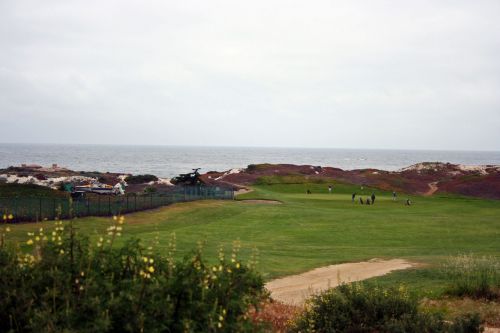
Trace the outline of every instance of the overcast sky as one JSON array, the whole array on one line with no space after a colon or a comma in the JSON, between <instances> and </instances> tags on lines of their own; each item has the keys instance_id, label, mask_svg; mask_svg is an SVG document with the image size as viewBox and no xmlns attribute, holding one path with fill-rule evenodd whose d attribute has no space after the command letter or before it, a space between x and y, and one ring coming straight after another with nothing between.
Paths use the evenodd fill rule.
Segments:
<instances>
[{"instance_id":1,"label":"overcast sky","mask_svg":"<svg viewBox=\"0 0 500 333\"><path fill-rule=\"evenodd\" d=\"M0 142L256 146L486 150L500 150L500 0L401 1L294 1L290 0L206 1L42 0L0 0Z\"/></svg>"}]
</instances>

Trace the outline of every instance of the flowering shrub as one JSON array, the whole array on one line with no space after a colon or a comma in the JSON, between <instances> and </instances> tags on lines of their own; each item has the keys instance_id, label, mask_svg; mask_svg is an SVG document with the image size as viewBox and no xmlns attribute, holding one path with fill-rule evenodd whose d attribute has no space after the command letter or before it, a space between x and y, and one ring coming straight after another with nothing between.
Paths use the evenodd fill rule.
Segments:
<instances>
[{"instance_id":1,"label":"flowering shrub","mask_svg":"<svg viewBox=\"0 0 500 333\"><path fill-rule=\"evenodd\" d=\"M243 263L237 259L238 247L234 248L230 260L226 260L222 252L217 265L210 265L204 260L200 248L181 261L174 260L175 243L171 242L167 256L161 256L151 247L146 247L138 239L130 240L120 247L112 244L122 231L123 218L116 218L105 235L92 242L61 222L56 222L55 229L49 232L42 229L35 233L30 233L26 246L30 249L29 253L4 244L0 249L0 332L41 332L48 331L109 332L253 332L264 329L247 316L249 308L260 303L265 296L262 278L255 272L251 263Z\"/></svg>"},{"instance_id":2,"label":"flowering shrub","mask_svg":"<svg viewBox=\"0 0 500 333\"><path fill-rule=\"evenodd\" d=\"M444 333L481 332L479 315L468 315L458 318L452 323L443 320L442 314L437 313L427 313L419 309L417 300L409 296L404 288L382 289L357 283L349 285L342 285L313 297L307 305L305 311L296 321L291 329L292 332L393 332L422 333L429 332Z\"/></svg>"}]
</instances>

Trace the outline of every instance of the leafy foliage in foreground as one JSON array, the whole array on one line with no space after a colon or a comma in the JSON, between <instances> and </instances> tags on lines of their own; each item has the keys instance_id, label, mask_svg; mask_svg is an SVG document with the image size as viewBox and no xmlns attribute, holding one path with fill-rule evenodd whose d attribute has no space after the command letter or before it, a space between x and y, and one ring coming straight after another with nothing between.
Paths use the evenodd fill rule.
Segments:
<instances>
[{"instance_id":1,"label":"leafy foliage in foreground","mask_svg":"<svg viewBox=\"0 0 500 333\"><path fill-rule=\"evenodd\" d=\"M247 315L249 307L258 304L265 295L261 278L253 269L251 264L244 264L238 261L235 248L229 261L221 252L217 265L209 265L204 261L200 248L181 261L173 261L174 246L172 242L168 257L161 257L135 239L129 241L122 247L113 246L114 239L120 235L121 225L117 223L108 229L108 235L99 239L96 245L91 245L89 240L76 234L72 228L68 231L59 223L54 232L46 234L42 228L27 242L32 250L31 255L12 248L0 247L0 332L112 332L254 332L260 329Z\"/></svg>"},{"instance_id":2,"label":"leafy foliage in foreground","mask_svg":"<svg viewBox=\"0 0 500 333\"><path fill-rule=\"evenodd\" d=\"M407 332L424 333L429 332L444 333L481 332L481 321L477 314L468 315L458 318L452 323L446 322L439 313L427 313L420 310L416 299L409 296L403 288L383 289L359 284L343 285L325 292L312 298L303 314L298 318L291 330L293 332Z\"/></svg>"}]
</instances>

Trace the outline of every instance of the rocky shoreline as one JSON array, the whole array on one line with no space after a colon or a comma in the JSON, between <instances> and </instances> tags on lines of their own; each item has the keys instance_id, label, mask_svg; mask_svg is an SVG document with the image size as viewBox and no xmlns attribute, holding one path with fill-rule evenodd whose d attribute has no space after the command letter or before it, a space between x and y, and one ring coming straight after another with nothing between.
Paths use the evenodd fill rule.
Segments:
<instances>
[{"instance_id":1,"label":"rocky shoreline","mask_svg":"<svg viewBox=\"0 0 500 333\"><path fill-rule=\"evenodd\" d=\"M389 171L373 169L344 170L337 168L306 165L278 164L254 164L242 169L233 169L222 172L212 171L200 175L201 181L207 185L228 186L238 189L258 183L262 183L271 178L282 179L286 182L323 182L334 181L369 186L387 190L402 192L419 195L431 195L435 193L448 193L490 199L500 199L500 166L495 165L470 166L457 164L434 162L423 162L395 171ZM25 165L0 169L0 183L34 184L49 187L55 189L59 188L61 183L71 183L79 185L97 181L104 184L113 186L118 183L123 182L130 174L75 171L54 165L50 167L43 167L35 165ZM143 184L128 184L127 192L141 192L147 187L152 187L158 190L166 189L172 185L169 179L160 178Z\"/></svg>"}]
</instances>

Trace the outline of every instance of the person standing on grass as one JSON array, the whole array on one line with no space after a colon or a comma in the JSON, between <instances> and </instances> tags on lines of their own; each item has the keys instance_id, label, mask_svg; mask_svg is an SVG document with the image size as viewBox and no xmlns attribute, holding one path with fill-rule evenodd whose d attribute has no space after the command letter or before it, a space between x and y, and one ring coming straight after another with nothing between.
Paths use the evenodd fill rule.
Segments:
<instances>
[{"instance_id":1,"label":"person standing on grass","mask_svg":"<svg viewBox=\"0 0 500 333\"><path fill-rule=\"evenodd\" d=\"M360 204L364 205L362 204L364 204L362 197L359 198Z\"/></svg>"},{"instance_id":2,"label":"person standing on grass","mask_svg":"<svg viewBox=\"0 0 500 333\"><path fill-rule=\"evenodd\" d=\"M410 206L411 204L411 202L409 198L407 198L406 203L405 205Z\"/></svg>"},{"instance_id":3,"label":"person standing on grass","mask_svg":"<svg viewBox=\"0 0 500 333\"><path fill-rule=\"evenodd\" d=\"M332 192L332 185L329 185L328 188L329 193L331 194Z\"/></svg>"},{"instance_id":4,"label":"person standing on grass","mask_svg":"<svg viewBox=\"0 0 500 333\"><path fill-rule=\"evenodd\" d=\"M352 201L354 204L355 196L356 198L356 193L354 192L352 195Z\"/></svg>"},{"instance_id":5,"label":"person standing on grass","mask_svg":"<svg viewBox=\"0 0 500 333\"><path fill-rule=\"evenodd\" d=\"M371 195L371 200L372 204L374 204L376 196L375 198L375 195L373 191Z\"/></svg>"},{"instance_id":6,"label":"person standing on grass","mask_svg":"<svg viewBox=\"0 0 500 333\"><path fill-rule=\"evenodd\" d=\"M397 195L395 191L392 192L393 197L393 201L397 201L396 200Z\"/></svg>"},{"instance_id":7,"label":"person standing on grass","mask_svg":"<svg viewBox=\"0 0 500 333\"><path fill-rule=\"evenodd\" d=\"M366 204L369 205L370 205L370 198L367 198L366 200Z\"/></svg>"}]
</instances>

